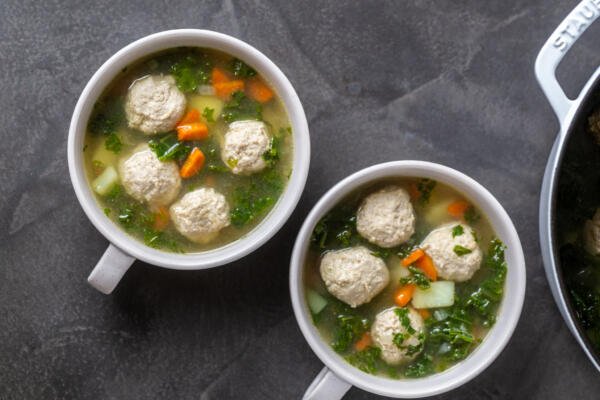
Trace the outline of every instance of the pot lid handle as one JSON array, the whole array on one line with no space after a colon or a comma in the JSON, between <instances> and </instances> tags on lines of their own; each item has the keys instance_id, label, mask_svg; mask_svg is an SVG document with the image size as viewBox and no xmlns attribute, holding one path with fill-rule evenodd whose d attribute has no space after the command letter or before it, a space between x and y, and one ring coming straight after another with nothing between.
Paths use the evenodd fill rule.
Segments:
<instances>
[{"instance_id":1,"label":"pot lid handle","mask_svg":"<svg viewBox=\"0 0 600 400\"><path fill-rule=\"evenodd\" d=\"M561 124L561 128L572 106L575 101L568 98L556 78L556 69L558 65L570 48L585 31L600 15L600 0L582 0L575 8L560 24L545 43L539 53L535 63L535 73L538 81L555 112Z\"/></svg>"}]
</instances>

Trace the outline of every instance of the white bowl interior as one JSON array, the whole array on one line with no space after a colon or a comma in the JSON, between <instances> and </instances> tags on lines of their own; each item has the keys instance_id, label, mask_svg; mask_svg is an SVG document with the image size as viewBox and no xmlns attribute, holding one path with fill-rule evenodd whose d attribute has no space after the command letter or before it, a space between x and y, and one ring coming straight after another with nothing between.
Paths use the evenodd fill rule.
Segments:
<instances>
[{"instance_id":1,"label":"white bowl interior","mask_svg":"<svg viewBox=\"0 0 600 400\"><path fill-rule=\"evenodd\" d=\"M525 294L526 274L524 258L520 240L509 216L495 198L480 184L458 171L436 164L418 161L396 161L373 166L360 171L343 180L327 192L315 206L305 221L297 238L292 257L290 275L290 287L294 311L301 330L310 346L320 359L337 375L353 385L377 394L400 398L415 398L435 395L452 389L470 380L486 368L504 348L513 333L520 315ZM325 214L348 194L365 184L392 177L414 177L429 178L446 184L456 189L477 205L481 212L486 215L498 237L508 246L505 254L508 267L504 297L498 311L498 319L481 344L463 361L443 372L422 378L414 379L396 380L367 374L350 365L342 358L323 340L313 323L305 301L303 281L303 268L311 234L316 224Z\"/></svg>"},{"instance_id":2,"label":"white bowl interior","mask_svg":"<svg viewBox=\"0 0 600 400\"><path fill-rule=\"evenodd\" d=\"M68 149L69 168L72 182L77 196L87 216L99 231L110 241L122 250L141 260L160 266L176 269L202 269L217 266L239 259L262 245L278 231L293 211L302 193L307 177L310 159L310 144L307 121L300 101L292 85L279 68L263 54L251 46L230 36L206 30L185 29L162 32L145 37L123 48L102 65L85 87L76 106L71 122L69 134ZM216 49L237 57L256 69L273 86L287 110L293 132L293 169L286 188L269 214L247 235L225 246L204 252L180 254L169 253L150 248L124 232L101 211L87 181L84 170L82 149L87 123L94 104L108 84L114 79L123 68L148 55L171 48L184 46L199 47Z\"/></svg>"}]
</instances>

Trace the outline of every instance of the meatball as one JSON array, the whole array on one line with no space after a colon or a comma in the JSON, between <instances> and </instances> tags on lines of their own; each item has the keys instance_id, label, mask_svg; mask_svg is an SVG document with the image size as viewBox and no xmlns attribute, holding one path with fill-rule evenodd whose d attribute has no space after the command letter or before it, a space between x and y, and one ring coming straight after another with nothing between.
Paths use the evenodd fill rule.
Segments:
<instances>
[{"instance_id":1,"label":"meatball","mask_svg":"<svg viewBox=\"0 0 600 400\"><path fill-rule=\"evenodd\" d=\"M360 305L367 303L385 288L389 282L389 273L385 263L382 259L371 254L370 250L362 246L358 246L339 250L327 252L323 257L320 264L320 274L329 292L334 296L354 308Z\"/></svg>"},{"instance_id":2,"label":"meatball","mask_svg":"<svg viewBox=\"0 0 600 400\"><path fill-rule=\"evenodd\" d=\"M120 177L126 192L138 201L146 203L152 207L167 205L171 203L177 196L181 187L181 180L177 164L173 161L162 162L148 146L142 145L137 148L130 156L119 163Z\"/></svg>"},{"instance_id":3,"label":"meatball","mask_svg":"<svg viewBox=\"0 0 600 400\"><path fill-rule=\"evenodd\" d=\"M231 170L235 174L247 175L261 171L267 166L263 156L271 147L271 139L269 135L267 126L262 121L247 120L245 121L237 121L230 124L228 130L225 134L221 154L223 161Z\"/></svg>"},{"instance_id":4,"label":"meatball","mask_svg":"<svg viewBox=\"0 0 600 400\"><path fill-rule=\"evenodd\" d=\"M381 190L371 194L366 197L358 209L356 223L358 233L370 242L384 248L389 248L397 246L405 242L414 234L415 228L415 213L408 193L403 189L396 186L388 186Z\"/></svg>"},{"instance_id":5,"label":"meatball","mask_svg":"<svg viewBox=\"0 0 600 400\"><path fill-rule=\"evenodd\" d=\"M423 250L431 257L439 276L443 279L461 282L469 280L480 267L482 259L482 252L476 241L472 228L465 224L453 222L443 225L430 232L419 247ZM462 228L455 228L458 226Z\"/></svg>"},{"instance_id":6,"label":"meatball","mask_svg":"<svg viewBox=\"0 0 600 400\"><path fill-rule=\"evenodd\" d=\"M586 221L584 227L584 245L587 252L592 255L596 256L600 255L600 208L598 208L595 213L592 219Z\"/></svg>"},{"instance_id":7,"label":"meatball","mask_svg":"<svg viewBox=\"0 0 600 400\"><path fill-rule=\"evenodd\" d=\"M396 365L413 360L423 350L424 332L424 323L420 314L412 308L408 307L400 308L392 307L382 311L376 315L374 322L371 328L371 337L375 346L381 350L381 358L387 363L391 365Z\"/></svg>"},{"instance_id":8,"label":"meatball","mask_svg":"<svg viewBox=\"0 0 600 400\"><path fill-rule=\"evenodd\" d=\"M191 241L204 244L210 242L218 235L220 230L230 225L230 208L225 198L222 194L211 188L200 188L186 194L178 201L170 207L170 216L177 230Z\"/></svg>"},{"instance_id":9,"label":"meatball","mask_svg":"<svg viewBox=\"0 0 600 400\"><path fill-rule=\"evenodd\" d=\"M185 111L186 105L186 99L183 93L178 89L172 76L168 75L148 75L133 82L128 91L126 99L125 108L126 115L129 127L139 130L149 135L172 130L175 128L176 124L182 117Z\"/></svg>"}]
</instances>

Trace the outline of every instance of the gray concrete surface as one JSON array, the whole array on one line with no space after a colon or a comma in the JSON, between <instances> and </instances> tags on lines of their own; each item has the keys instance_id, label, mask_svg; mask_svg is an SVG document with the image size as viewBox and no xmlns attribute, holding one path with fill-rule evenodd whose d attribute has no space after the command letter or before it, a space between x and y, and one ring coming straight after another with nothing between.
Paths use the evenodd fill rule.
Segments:
<instances>
[{"instance_id":1,"label":"gray concrete surface","mask_svg":"<svg viewBox=\"0 0 600 400\"><path fill-rule=\"evenodd\" d=\"M334 182L359 169L385 160L420 159L446 164L469 174L491 190L511 213L521 237L527 259L528 287L523 316L511 342L495 363L475 380L438 399L597 399L600 380L567 330L553 302L542 269L537 232L539 190L545 161L559 126L533 76L533 61L544 40L576 3L567 0L314 2L308 1L214 1L40 2L5 0L0 3L0 279L0 399L298 399L322 365L303 340L294 320L287 291L288 260L297 230L313 204ZM77 98L90 76L110 55L133 40L160 30L185 27L213 29L237 36L260 49L283 69L301 96L310 124L313 153L308 185L296 212L273 240L249 257L222 268L197 272L171 271L136 262L113 296L101 295L86 284L86 277L108 244L81 211L68 179L66 148L68 123ZM558 74L574 94L600 62L596 28L572 52ZM372 399L378 397L353 388L346 399Z\"/></svg>"}]
</instances>

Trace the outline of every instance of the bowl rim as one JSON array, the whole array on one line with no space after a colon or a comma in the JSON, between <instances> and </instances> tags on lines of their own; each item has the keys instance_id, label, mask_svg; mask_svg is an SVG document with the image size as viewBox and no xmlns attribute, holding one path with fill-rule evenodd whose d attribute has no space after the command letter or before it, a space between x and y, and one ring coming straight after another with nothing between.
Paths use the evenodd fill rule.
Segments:
<instances>
[{"instance_id":1,"label":"bowl rim","mask_svg":"<svg viewBox=\"0 0 600 400\"><path fill-rule=\"evenodd\" d=\"M67 152L70 178L78 200L88 218L100 233L118 248L136 258L152 264L171 269L206 269L234 261L252 252L269 240L285 223L295 208L302 194L307 179L310 161L310 142L308 125L302 104L293 86L281 70L268 57L252 46L234 37L214 31L195 29L177 29L155 33L141 38L122 48L109 58L92 76L81 93L74 110L69 129ZM216 49L241 59L254 68L270 83L278 94L288 114L293 134L293 157L292 172L285 189L269 213L250 232L233 242L215 249L194 253L177 254L151 248L126 233L103 213L91 190L84 172L83 159L83 141L88 120L94 104L106 87L123 68L149 55L176 47L195 47Z\"/></svg>"},{"instance_id":2,"label":"bowl rim","mask_svg":"<svg viewBox=\"0 0 600 400\"><path fill-rule=\"evenodd\" d=\"M526 278L526 269L522 247L516 230L508 214L491 193L473 179L458 171L441 165L423 161L405 160L378 164L359 171L342 180L325 193L313 208L303 223L294 246L290 266L290 290L295 317L305 339L315 353L327 367L343 380L364 390L381 395L399 398L415 398L435 395L449 391L471 380L491 364L506 346L512 335L520 317L525 296ZM487 216L497 235L507 246L506 259L509 266L505 286L505 295L499 308L497 320L480 345L465 359L443 372L417 379L395 380L368 374L350 365L332 350L330 346L323 341L313 323L306 305L303 287L303 263L310 241L310 236L319 219L349 193L366 184L393 177L416 177L433 179L451 186L476 204L481 211Z\"/></svg>"}]
</instances>

